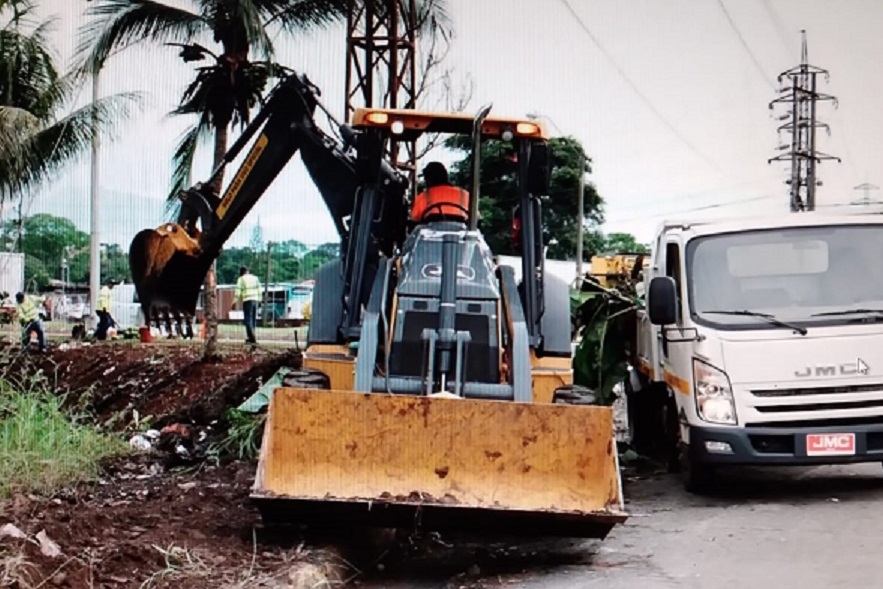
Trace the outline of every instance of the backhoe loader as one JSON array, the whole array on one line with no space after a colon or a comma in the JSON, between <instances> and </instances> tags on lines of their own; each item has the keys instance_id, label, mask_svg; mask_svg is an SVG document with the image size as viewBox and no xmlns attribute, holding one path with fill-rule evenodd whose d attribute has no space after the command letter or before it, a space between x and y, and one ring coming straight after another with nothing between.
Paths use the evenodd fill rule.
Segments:
<instances>
[{"instance_id":1,"label":"backhoe loader","mask_svg":"<svg viewBox=\"0 0 883 589\"><path fill-rule=\"evenodd\" d=\"M223 195L212 194L206 182L184 192L178 221L142 233L129 250L146 318L155 305L193 315L205 273L223 244L297 151L323 198L341 238L340 256L318 271L303 364L270 397L252 497L266 521L469 530L601 538L625 518L611 408L591 405L591 395L572 384L568 284L544 273L540 197L546 193L552 166L544 128L535 121L489 117L490 105L474 116L391 109L357 108L349 124L338 125L341 141L322 131L313 120L319 93L305 76L295 75L282 80L224 159L227 164L254 138L250 150ZM474 151L468 223L443 218L415 225L408 218L409 202L415 186L383 156L389 141L412 142L425 132L470 136ZM498 264L478 227L480 143L489 140L510 141L515 151L521 215L520 239L522 280L516 284L514 268Z\"/></svg>"}]
</instances>

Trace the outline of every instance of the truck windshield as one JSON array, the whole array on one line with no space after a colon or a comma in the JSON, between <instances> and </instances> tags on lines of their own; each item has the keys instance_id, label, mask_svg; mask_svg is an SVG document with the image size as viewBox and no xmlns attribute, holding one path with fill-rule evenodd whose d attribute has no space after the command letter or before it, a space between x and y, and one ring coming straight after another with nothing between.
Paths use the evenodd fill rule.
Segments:
<instances>
[{"instance_id":1,"label":"truck windshield","mask_svg":"<svg viewBox=\"0 0 883 589\"><path fill-rule=\"evenodd\" d=\"M719 313L728 310L749 311L770 315L780 321L809 325L883 320L883 225L839 225L761 230L699 237L690 241L685 249L689 308L696 322L721 327L768 329L774 326L752 313Z\"/></svg>"}]
</instances>

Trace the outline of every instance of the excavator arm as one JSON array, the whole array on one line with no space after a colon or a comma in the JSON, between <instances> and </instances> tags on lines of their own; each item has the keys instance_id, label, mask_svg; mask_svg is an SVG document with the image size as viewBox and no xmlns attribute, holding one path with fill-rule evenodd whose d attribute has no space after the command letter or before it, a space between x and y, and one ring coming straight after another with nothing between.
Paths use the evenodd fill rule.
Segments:
<instances>
[{"instance_id":1,"label":"excavator arm","mask_svg":"<svg viewBox=\"0 0 883 589\"><path fill-rule=\"evenodd\" d=\"M196 185L182 192L178 221L138 232L131 245L129 255L133 278L147 323L159 312L193 315L206 273L225 243L291 159L298 151L332 218L341 239L345 288L342 334L357 323L358 312L370 292L365 269L375 265L380 253L388 255L405 239L407 212L405 197L408 181L383 159L382 137L342 126L343 145L323 132L316 124L313 115L318 103L318 91L305 76L293 75L282 80L271 93L265 105L225 155L213 177L238 157L249 142L251 146L237 172L221 196L213 192L211 180Z\"/></svg>"}]
</instances>

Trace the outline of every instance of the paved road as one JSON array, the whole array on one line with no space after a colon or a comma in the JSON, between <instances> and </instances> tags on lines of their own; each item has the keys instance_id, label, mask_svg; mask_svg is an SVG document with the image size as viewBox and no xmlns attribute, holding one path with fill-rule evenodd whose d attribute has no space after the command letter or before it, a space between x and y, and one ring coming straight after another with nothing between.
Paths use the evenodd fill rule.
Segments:
<instances>
[{"instance_id":1,"label":"paved road","mask_svg":"<svg viewBox=\"0 0 883 589\"><path fill-rule=\"evenodd\" d=\"M509 542L493 545L476 540L458 548L436 548L433 554L416 556L385 571L387 578L361 582L361 588L418 589L515 587L529 589L670 589L807 589L879 585L879 548L883 539L883 469L878 463L845 467L743 471L725 478L724 490L713 497L693 497L682 491L676 478L670 475L655 476L627 483L628 510L633 514L628 523L615 529L605 541L550 541L517 545Z\"/></svg>"}]
</instances>

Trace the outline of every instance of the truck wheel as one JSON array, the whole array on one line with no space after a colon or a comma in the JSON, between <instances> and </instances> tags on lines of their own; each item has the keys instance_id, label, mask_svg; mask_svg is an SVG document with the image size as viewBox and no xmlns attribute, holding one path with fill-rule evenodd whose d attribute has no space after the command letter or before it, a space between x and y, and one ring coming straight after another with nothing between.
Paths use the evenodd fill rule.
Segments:
<instances>
[{"instance_id":1,"label":"truck wheel","mask_svg":"<svg viewBox=\"0 0 883 589\"><path fill-rule=\"evenodd\" d=\"M714 482L714 468L710 465L696 460L691 453L688 445L681 443L679 449L680 476L685 490L690 493L702 495L706 493L712 489Z\"/></svg>"},{"instance_id":2,"label":"truck wheel","mask_svg":"<svg viewBox=\"0 0 883 589\"><path fill-rule=\"evenodd\" d=\"M681 460L680 425L676 401L670 395L666 402L664 409L664 421L665 425L664 434L664 442L663 455L666 461L666 465L668 473L676 473L681 471Z\"/></svg>"}]
</instances>

